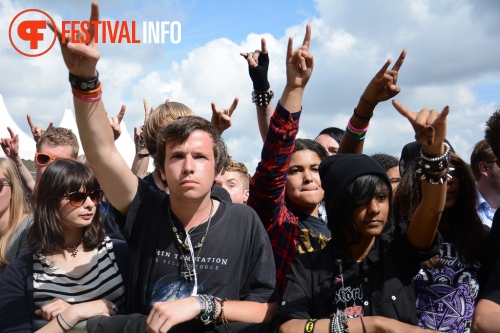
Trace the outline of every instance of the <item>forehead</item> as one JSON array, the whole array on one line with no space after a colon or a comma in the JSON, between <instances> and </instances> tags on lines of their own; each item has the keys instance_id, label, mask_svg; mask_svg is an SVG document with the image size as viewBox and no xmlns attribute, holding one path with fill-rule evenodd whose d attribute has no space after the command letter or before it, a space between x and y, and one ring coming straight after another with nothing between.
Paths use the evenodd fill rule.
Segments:
<instances>
[{"instance_id":1,"label":"forehead","mask_svg":"<svg viewBox=\"0 0 500 333\"><path fill-rule=\"evenodd\" d=\"M53 156L64 158L73 158L72 154L73 152L72 147L70 146L54 146L46 144L42 144L39 149L39 153L42 153L47 154Z\"/></svg>"},{"instance_id":2,"label":"forehead","mask_svg":"<svg viewBox=\"0 0 500 333\"><path fill-rule=\"evenodd\" d=\"M327 134L321 134L314 140L323 146L327 147L328 146L338 146L338 144L336 140L334 138Z\"/></svg>"},{"instance_id":3,"label":"forehead","mask_svg":"<svg viewBox=\"0 0 500 333\"><path fill-rule=\"evenodd\" d=\"M320 164L321 160L319 156L318 156L316 152L309 150L303 150L293 153L290 162L290 166L295 165L311 165Z\"/></svg>"},{"instance_id":4,"label":"forehead","mask_svg":"<svg viewBox=\"0 0 500 333\"><path fill-rule=\"evenodd\" d=\"M167 144L165 149L167 154L177 151L194 151L201 152L213 156L214 152L212 140L210 136L207 132L200 130L195 130L189 135L185 141L181 143L177 143Z\"/></svg>"},{"instance_id":5,"label":"forehead","mask_svg":"<svg viewBox=\"0 0 500 333\"><path fill-rule=\"evenodd\" d=\"M242 180L243 174L239 172L235 171L225 171L223 175L221 175L220 180L222 182L230 181L231 180L235 180L239 182L243 181Z\"/></svg>"}]
</instances>

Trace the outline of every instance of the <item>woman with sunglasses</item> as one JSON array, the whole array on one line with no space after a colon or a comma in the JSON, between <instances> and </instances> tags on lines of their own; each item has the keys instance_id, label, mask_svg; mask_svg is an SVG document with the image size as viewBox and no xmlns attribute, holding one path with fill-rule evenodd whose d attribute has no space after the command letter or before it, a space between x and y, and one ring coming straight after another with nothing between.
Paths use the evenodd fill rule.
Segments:
<instances>
[{"instance_id":1,"label":"woman with sunglasses","mask_svg":"<svg viewBox=\"0 0 500 333\"><path fill-rule=\"evenodd\" d=\"M15 163L6 158L0 158L0 280L7 264L11 261L27 252L26 233L29 222L28 214L30 210L30 206L25 193L21 178L17 170Z\"/></svg>"},{"instance_id":2,"label":"woman with sunglasses","mask_svg":"<svg viewBox=\"0 0 500 333\"><path fill-rule=\"evenodd\" d=\"M28 232L28 245L31 252L16 260L7 266L0 284L0 331L32 332L39 328L39 332L63 332L71 329L78 323L96 315L112 316L120 312L124 303L126 279L130 254L124 242L110 240L105 234L100 218L99 205L103 195L98 183L91 170L86 166L76 161L60 158L51 163L46 169L41 178L34 197L34 221Z\"/></svg>"},{"instance_id":3,"label":"woman with sunglasses","mask_svg":"<svg viewBox=\"0 0 500 333\"><path fill-rule=\"evenodd\" d=\"M471 328L471 322L479 291L483 286L484 277L480 269L485 258L488 233L476 211L477 194L474 179L465 162L454 153L450 153L450 173L451 177L447 182L447 189L445 206L439 222L438 229L443 238L443 242L438 255L424 262L420 271L414 279L414 283L416 298L418 323L420 327L443 332L469 332ZM422 195L420 165L415 161L408 158L403 162L405 167L400 184L394 198L395 213L404 221L411 219L420 201ZM416 143L410 143L405 147L409 146Z\"/></svg>"}]
</instances>

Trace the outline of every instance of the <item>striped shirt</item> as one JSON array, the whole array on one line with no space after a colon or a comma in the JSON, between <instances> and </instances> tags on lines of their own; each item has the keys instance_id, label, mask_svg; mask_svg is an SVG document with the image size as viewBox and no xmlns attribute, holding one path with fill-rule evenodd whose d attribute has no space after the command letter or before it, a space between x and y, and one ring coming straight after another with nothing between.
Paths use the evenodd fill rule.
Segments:
<instances>
[{"instance_id":1,"label":"striped shirt","mask_svg":"<svg viewBox=\"0 0 500 333\"><path fill-rule=\"evenodd\" d=\"M94 250L94 255L87 270L80 274L74 274L66 272L53 265L41 255L37 254L33 254L33 277L34 297L35 307L39 308L47 302L55 298L61 299L70 304L74 304L104 299L114 303L120 309L124 304L125 291L123 280L118 268L113 248L113 244L107 236L104 241Z\"/></svg>"}]
</instances>

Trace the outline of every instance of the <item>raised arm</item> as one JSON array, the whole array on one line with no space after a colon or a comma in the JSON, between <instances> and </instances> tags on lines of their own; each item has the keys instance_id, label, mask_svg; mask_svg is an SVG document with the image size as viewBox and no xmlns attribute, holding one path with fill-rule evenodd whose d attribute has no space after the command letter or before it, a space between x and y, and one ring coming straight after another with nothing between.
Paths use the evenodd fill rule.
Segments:
<instances>
[{"instance_id":1,"label":"raised arm","mask_svg":"<svg viewBox=\"0 0 500 333\"><path fill-rule=\"evenodd\" d=\"M33 191L35 183L33 177L28 169L27 169L19 155L19 138L18 134L15 134L11 128L7 127L11 138L4 138L0 139L0 144L6 156L13 160L16 165L19 172L27 188L31 191Z\"/></svg>"},{"instance_id":2,"label":"raised arm","mask_svg":"<svg viewBox=\"0 0 500 333\"><path fill-rule=\"evenodd\" d=\"M252 79L254 91L252 93L252 102L256 104L257 117L260 133L263 141L264 141L269 128L270 120L273 110L273 105L271 100L274 94L270 89L268 78L269 57L265 39L261 38L261 50L256 50L253 52L242 52L239 54L247 60L250 78Z\"/></svg>"},{"instance_id":3,"label":"raised arm","mask_svg":"<svg viewBox=\"0 0 500 333\"><path fill-rule=\"evenodd\" d=\"M420 112L412 112L398 102L393 100L394 107L398 110L400 114L407 118L413 127L416 139L422 146L421 154L422 158L422 165L421 169L422 179L421 183L422 191L422 198L420 203L413 216L406 232L406 236L409 242L416 248L420 250L427 250L433 242L442 213L444 209L446 198L449 158L449 147L445 146L444 142L446 135L446 118L450 110L447 106L439 113L435 110L422 109Z\"/></svg>"},{"instance_id":4,"label":"raised arm","mask_svg":"<svg viewBox=\"0 0 500 333\"><path fill-rule=\"evenodd\" d=\"M97 81L97 74L96 66L100 56L97 45L94 41L94 30L89 28L90 40L87 44L71 40L74 36L66 35L67 43L63 43L60 30L49 24L57 33L64 61L70 73L73 77L72 84L76 117L78 127L82 144L86 157L107 197L114 207L123 214L126 214L137 190L137 180L114 145L113 135L101 97L101 88ZM97 2L93 2L91 6L91 14L90 21L99 21L99 10ZM94 85L92 90L84 89L79 82L87 82L85 86Z\"/></svg>"},{"instance_id":5,"label":"raised arm","mask_svg":"<svg viewBox=\"0 0 500 333\"><path fill-rule=\"evenodd\" d=\"M402 90L397 85L399 71L403 63L406 56L406 49L403 49L398 59L391 70L388 69L392 61L389 58L384 65L368 84L360 98L358 103L349 122L348 129L343 137L339 147L338 153L355 153L360 154L363 152L364 138L364 134L361 139L356 134L360 132L366 132L374 110L378 103L385 101L396 96ZM349 130L351 125L354 133Z\"/></svg>"}]
</instances>

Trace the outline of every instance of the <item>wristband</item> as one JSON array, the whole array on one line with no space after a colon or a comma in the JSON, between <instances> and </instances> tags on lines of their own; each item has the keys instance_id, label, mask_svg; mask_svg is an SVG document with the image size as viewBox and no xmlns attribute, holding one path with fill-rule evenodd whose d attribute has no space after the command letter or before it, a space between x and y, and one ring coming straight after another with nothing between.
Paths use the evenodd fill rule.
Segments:
<instances>
[{"instance_id":1,"label":"wristband","mask_svg":"<svg viewBox=\"0 0 500 333\"><path fill-rule=\"evenodd\" d=\"M360 119L364 120L368 120L368 121L372 118L373 114L373 111L372 114L369 116L368 117L359 115L356 111L356 107L353 112L355 116L359 118Z\"/></svg>"},{"instance_id":2,"label":"wristband","mask_svg":"<svg viewBox=\"0 0 500 333\"><path fill-rule=\"evenodd\" d=\"M100 84L99 81L99 74L96 69L97 75L97 76L93 78L89 79L83 79L78 77L74 75L70 72L69 75L69 80L71 84L72 87L78 90L85 91L89 91L94 90L98 88Z\"/></svg>"},{"instance_id":3,"label":"wristband","mask_svg":"<svg viewBox=\"0 0 500 333\"><path fill-rule=\"evenodd\" d=\"M65 319L62 314L62 312L60 312L58 316L60 316L62 320L70 329L70 330L74 328L74 325L69 324Z\"/></svg>"},{"instance_id":4,"label":"wristband","mask_svg":"<svg viewBox=\"0 0 500 333\"><path fill-rule=\"evenodd\" d=\"M313 333L315 328L315 326L317 319L309 319L306 323L304 329L304 333Z\"/></svg>"},{"instance_id":5,"label":"wristband","mask_svg":"<svg viewBox=\"0 0 500 333\"><path fill-rule=\"evenodd\" d=\"M252 102L256 104L258 106L268 106L274 96L274 92L271 90L268 92L257 92L253 91L251 95L252 95Z\"/></svg>"}]
</instances>

